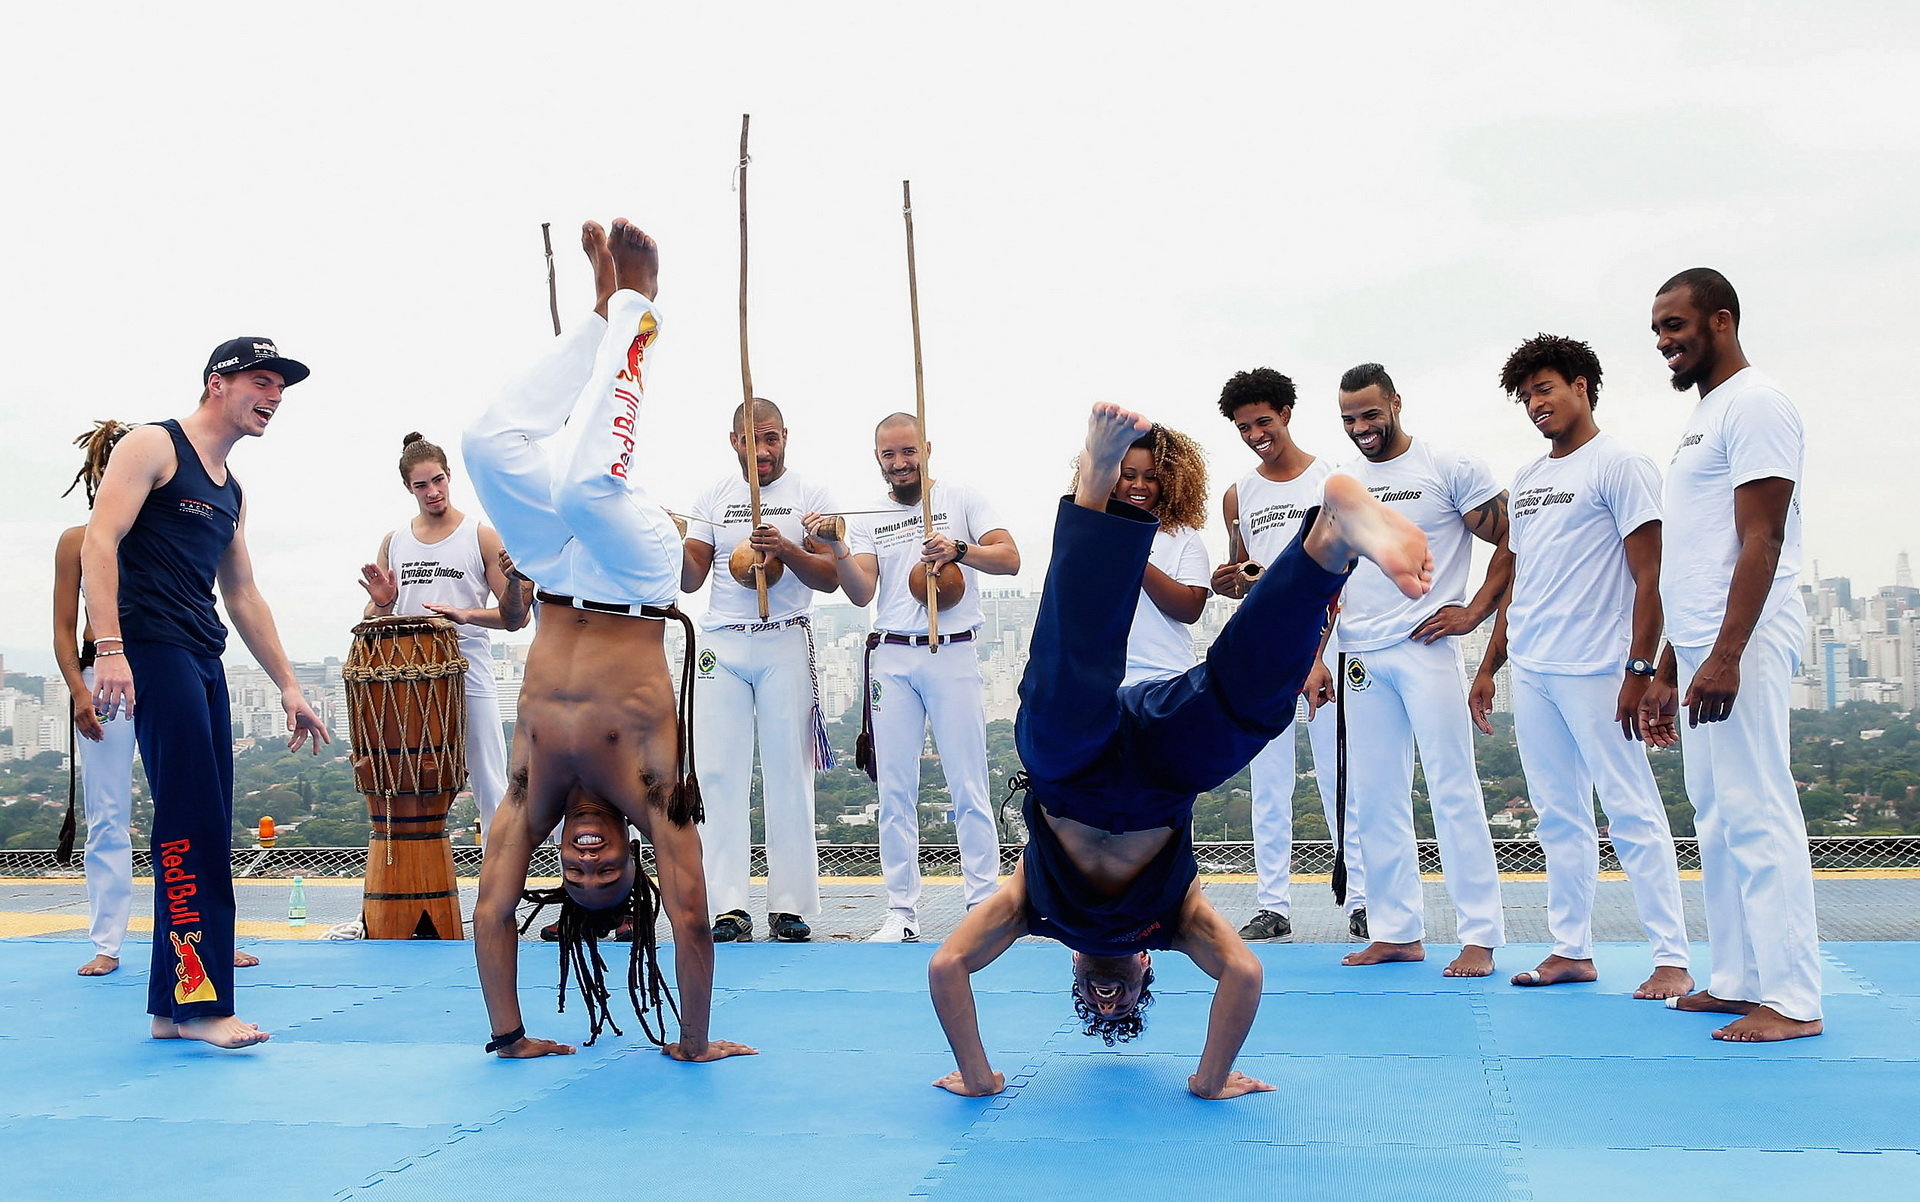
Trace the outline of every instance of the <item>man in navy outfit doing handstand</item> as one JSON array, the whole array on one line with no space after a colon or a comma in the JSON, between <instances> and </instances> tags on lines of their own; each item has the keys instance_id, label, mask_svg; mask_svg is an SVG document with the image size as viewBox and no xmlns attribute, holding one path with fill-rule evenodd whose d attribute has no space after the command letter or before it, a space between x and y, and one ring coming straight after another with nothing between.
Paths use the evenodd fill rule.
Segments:
<instances>
[{"instance_id":1,"label":"man in navy outfit doing handstand","mask_svg":"<svg viewBox=\"0 0 1920 1202\"><path fill-rule=\"evenodd\" d=\"M1150 996L1152 949L1182 951L1217 982L1205 1045L1188 1089L1203 1099L1223 1099L1274 1088L1231 1068L1257 1011L1262 984L1261 962L1202 893L1190 830L1194 797L1234 775L1291 722L1300 688L1316 656L1328 609L1358 557L1373 561L1410 597L1430 588L1432 564L1422 534L1346 475L1329 476L1322 501L1289 549L1266 570L1200 664L1181 676L1122 687L1128 634L1157 523L1149 512L1109 499L1127 448L1151 427L1145 417L1102 403L1093 407L1075 495L1060 502L1049 569L1022 685L1015 738L1030 782L1024 813L1030 836L1018 868L999 891L974 908L929 963L930 994L959 1066L934 1084L967 1097L1000 1093L1005 1077L991 1068L980 1036L970 979L1024 934L1045 935L1073 948L1074 1000L1088 1032L1111 1043L1138 1035Z\"/></svg>"}]
</instances>

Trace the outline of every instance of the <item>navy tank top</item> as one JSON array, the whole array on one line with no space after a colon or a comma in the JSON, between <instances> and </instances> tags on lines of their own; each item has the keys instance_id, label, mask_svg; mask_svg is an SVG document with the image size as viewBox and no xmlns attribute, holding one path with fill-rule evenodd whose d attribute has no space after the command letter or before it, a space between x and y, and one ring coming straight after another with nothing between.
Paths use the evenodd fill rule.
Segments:
<instances>
[{"instance_id":1,"label":"navy tank top","mask_svg":"<svg viewBox=\"0 0 1920 1202\"><path fill-rule=\"evenodd\" d=\"M1181 827L1123 895L1103 898L1078 870L1044 816L1039 802L1029 793L1022 810L1030 837L1023 856L1029 933L1052 938L1083 954L1106 956L1169 948L1180 932L1179 921L1187 893L1199 873L1189 826Z\"/></svg>"},{"instance_id":2,"label":"navy tank top","mask_svg":"<svg viewBox=\"0 0 1920 1202\"><path fill-rule=\"evenodd\" d=\"M217 570L238 528L242 490L230 471L225 485L215 485L176 419L158 423L172 438L177 466L169 481L152 491L119 546L119 608L122 634L130 641L150 641L180 646L204 655L219 656L225 648L227 630L215 611L214 592Z\"/></svg>"}]
</instances>

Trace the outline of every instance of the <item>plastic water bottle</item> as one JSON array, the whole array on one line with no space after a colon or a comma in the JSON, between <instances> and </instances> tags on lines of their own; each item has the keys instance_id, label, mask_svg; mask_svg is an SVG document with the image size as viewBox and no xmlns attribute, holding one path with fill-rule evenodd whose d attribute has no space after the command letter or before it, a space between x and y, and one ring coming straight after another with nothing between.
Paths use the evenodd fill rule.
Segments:
<instances>
[{"instance_id":1,"label":"plastic water bottle","mask_svg":"<svg viewBox=\"0 0 1920 1202\"><path fill-rule=\"evenodd\" d=\"M304 926L307 921L307 907L303 877L296 874L293 878L287 918L289 926Z\"/></svg>"}]
</instances>

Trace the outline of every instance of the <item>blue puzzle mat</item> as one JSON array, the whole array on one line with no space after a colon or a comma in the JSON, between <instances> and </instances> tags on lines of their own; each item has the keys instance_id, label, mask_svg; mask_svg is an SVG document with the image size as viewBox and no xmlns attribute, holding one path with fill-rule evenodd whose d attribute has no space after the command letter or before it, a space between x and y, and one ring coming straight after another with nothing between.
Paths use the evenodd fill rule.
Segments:
<instances>
[{"instance_id":1,"label":"blue puzzle mat","mask_svg":"<svg viewBox=\"0 0 1920 1202\"><path fill-rule=\"evenodd\" d=\"M615 1018L624 1029L571 1056L507 1063L482 1054L488 1026L468 943L269 943L249 946L267 962L239 974L241 1014L275 1033L269 1044L235 1053L144 1037L145 944L129 944L125 969L105 979L76 978L82 940L0 940L0 1199L141 1196L159 1190L196 1200L537 1198L565 1189L570 1158L610 1172L623 1194L665 1199L976 1199L1191 1196L1212 1199L1611 1199L1647 1191L1760 1199L1908 1196L1920 1167L1920 943L1826 945L1828 1035L1769 1046L1714 1043L1714 1016L1682 1014L1628 996L1647 970L1643 947L1598 948L1599 983L1527 991L1505 983L1546 949L1508 947L1492 979L1445 979L1446 948L1424 963L1344 969L1332 944L1260 945L1267 992L1237 1067L1277 1088L1225 1103L1186 1094L1208 1023L1212 984L1179 955L1162 953L1146 1034L1113 1050L1081 1034L1067 994L1068 956L1054 945L1019 943L975 982L984 1042L1009 1088L996 1098L962 1099L930 1086L953 1066L924 985L930 945L752 945L719 948L712 1034L758 1046L762 1054L702 1066L673 1063L644 1041L617 987ZM554 1013L555 950L522 946L521 999L533 1033L581 1044L587 1032L578 1000Z\"/></svg>"}]
</instances>

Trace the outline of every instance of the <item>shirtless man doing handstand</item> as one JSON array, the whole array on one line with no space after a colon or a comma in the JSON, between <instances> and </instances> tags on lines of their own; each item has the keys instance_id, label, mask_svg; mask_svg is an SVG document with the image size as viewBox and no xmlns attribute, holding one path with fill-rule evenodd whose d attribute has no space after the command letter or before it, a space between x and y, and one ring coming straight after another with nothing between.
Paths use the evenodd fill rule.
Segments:
<instances>
[{"instance_id":1,"label":"shirtless man doing handstand","mask_svg":"<svg viewBox=\"0 0 1920 1202\"><path fill-rule=\"evenodd\" d=\"M648 1035L676 1060L710 1061L755 1050L708 1037L713 957L699 837L697 788L681 777L683 748L664 651L664 623L676 598L683 551L670 519L629 478L646 357L657 332L657 244L622 218L608 232L588 221L581 237L596 278L596 314L557 340L555 351L527 377L513 385L467 433L463 449L475 488L519 570L539 583L540 623L526 663L509 785L487 843L474 919L477 962L493 1036L486 1049L509 1059L573 1053L573 1046L526 1036L518 1000L516 914L534 847L560 825L562 984L569 966L579 973L595 1037L609 1018L595 937L624 917L636 919L629 990ZM653 843L662 899L674 933L680 1039L667 1043L652 955L654 890L625 831L629 821ZM542 446L570 422L570 441Z\"/></svg>"},{"instance_id":2,"label":"shirtless man doing handstand","mask_svg":"<svg viewBox=\"0 0 1920 1202\"><path fill-rule=\"evenodd\" d=\"M1200 1063L1187 1085L1200 1098L1223 1099L1274 1088L1231 1068L1257 1012L1263 976L1259 959L1203 894L1190 835L1194 797L1238 772L1291 722L1302 683L1316 660L1328 607L1359 557L1375 562L1409 597L1427 592L1433 570L1424 535L1346 475L1333 475L1294 543L1264 572L1200 664L1179 676L1122 687L1127 639L1157 523L1149 512L1110 499L1126 451L1151 425L1137 414L1106 404L1093 407L1075 495L1059 505L1051 560L1023 681L1015 737L1031 783L1024 811L1030 839L1014 874L966 917L929 963L929 990L959 1067L933 1084L968 1097L999 1093L1005 1078L988 1064L969 980L1025 933L1053 937L1073 948L1074 1002L1088 1032L1112 1042L1139 1034L1151 982L1151 949L1180 950L1218 983Z\"/></svg>"}]
</instances>

